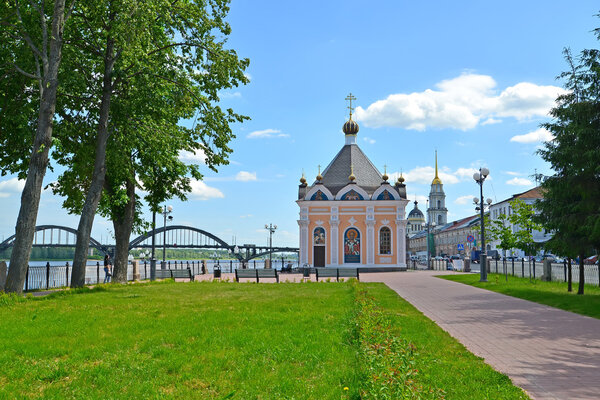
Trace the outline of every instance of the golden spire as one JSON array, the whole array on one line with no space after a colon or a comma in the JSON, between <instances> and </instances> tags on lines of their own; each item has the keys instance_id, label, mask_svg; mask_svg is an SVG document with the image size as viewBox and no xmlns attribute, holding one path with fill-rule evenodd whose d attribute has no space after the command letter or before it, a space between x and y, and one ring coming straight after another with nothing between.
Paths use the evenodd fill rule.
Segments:
<instances>
[{"instance_id":1,"label":"golden spire","mask_svg":"<svg viewBox=\"0 0 600 400\"><path fill-rule=\"evenodd\" d=\"M316 176L317 181L321 181L323 178L322 174L321 176L320 167L322 166L318 165L318 173L317 178Z\"/></svg>"},{"instance_id":2,"label":"golden spire","mask_svg":"<svg viewBox=\"0 0 600 400\"><path fill-rule=\"evenodd\" d=\"M352 183L356 178L353 172L353 164L351 164L351 173L349 177L349 179Z\"/></svg>"},{"instance_id":3,"label":"golden spire","mask_svg":"<svg viewBox=\"0 0 600 400\"><path fill-rule=\"evenodd\" d=\"M432 186L434 184L440 184L441 186L442 182L441 180L438 176L438 172L437 153L437 149L435 152L435 177L432 182Z\"/></svg>"}]
</instances>

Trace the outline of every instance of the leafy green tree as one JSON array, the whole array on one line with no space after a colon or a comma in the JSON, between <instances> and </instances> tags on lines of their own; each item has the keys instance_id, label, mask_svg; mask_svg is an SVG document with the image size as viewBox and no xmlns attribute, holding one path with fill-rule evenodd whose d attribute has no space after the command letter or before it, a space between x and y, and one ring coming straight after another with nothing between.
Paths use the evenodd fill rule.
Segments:
<instances>
[{"instance_id":1,"label":"leafy green tree","mask_svg":"<svg viewBox=\"0 0 600 400\"><path fill-rule=\"evenodd\" d=\"M544 198L536 204L540 212L538 220L549 230L555 232L557 240L563 240L571 246L579 258L579 283L578 294L584 294L584 266L583 261L587 255L600 248L600 161L600 93L600 50L594 49L583 50L576 60L568 49L564 49L564 56L570 68L558 76L565 81L565 86L569 91L557 98L557 104L550 113L554 120L541 125L554 135L554 139L545 143L544 148L538 151L542 158L550 164L554 172L553 176L545 177L542 183ZM600 40L600 30L596 29L595 34Z\"/></svg>"},{"instance_id":2,"label":"leafy green tree","mask_svg":"<svg viewBox=\"0 0 600 400\"><path fill-rule=\"evenodd\" d=\"M535 219L536 212L534 206L526 203L520 199L515 199L509 202L511 211L510 215L500 214L497 219L491 220L486 215L485 223L491 239L500 241L498 247L506 251L512 249L517 248L523 250L526 255L534 255L539 245L534 240L532 232L544 229Z\"/></svg>"},{"instance_id":3,"label":"leafy green tree","mask_svg":"<svg viewBox=\"0 0 600 400\"><path fill-rule=\"evenodd\" d=\"M504 251L516 248L516 239L512 229L512 225L506 214L501 214L495 219L490 219L488 214L485 218L486 231L488 234L490 240L499 241L498 247Z\"/></svg>"},{"instance_id":4,"label":"leafy green tree","mask_svg":"<svg viewBox=\"0 0 600 400\"><path fill-rule=\"evenodd\" d=\"M28 161L24 161L25 146L4 150L0 153L3 172L27 167L27 176L21 199L21 205L16 224L16 235L11 256L9 273L7 278L6 292L22 292L34 235L43 179L49 162L48 154L52 143L52 131L55 114L57 93L59 86L58 74L61 61L63 45L63 33L66 23L75 4L74 0L67 4L65 0L20 2L3 0L0 10L0 19L2 26L2 33L0 37L0 53L3 57L2 64L3 77L10 76L10 68L29 79L29 83L13 82L9 79L2 79L0 94L17 99L17 104L27 103L30 99L22 96L24 92L31 91L34 105L24 107L23 112L12 116L3 115L7 120L0 119L0 131L6 134L0 139L2 145L13 144L26 144L30 141ZM28 127L35 128L35 133L31 135L24 134ZM15 163L15 167L5 167L11 162ZM11 130L11 124L18 129ZM35 119L33 109L37 110ZM21 176L25 175L21 169Z\"/></svg>"},{"instance_id":5,"label":"leafy green tree","mask_svg":"<svg viewBox=\"0 0 600 400\"><path fill-rule=\"evenodd\" d=\"M245 117L219 107L218 91L248 82L243 72L249 61L239 59L234 51L225 47L230 28L224 20L228 10L226 1L180 1L175 8L172 3L159 0L147 0L144 7L119 7L117 1L96 3L98 20L91 18L95 13L83 12L73 17L82 19L80 30L73 30L82 38L74 38L73 42L80 42L76 56L68 58L79 62L72 67L84 71L103 70L103 74L87 74L89 79L79 82L78 95L65 97L75 102L67 107L61 123L62 141L56 152L59 163L69 167L54 187L55 192L67 197L64 206L72 212L81 213L71 286L83 286L87 250L94 216L97 211L113 220L117 245L114 275L116 282L126 280L127 245L133 228L143 226L139 219L141 203L135 188L142 188L147 192L146 199L154 211L164 199L177 196L185 200L185 193L191 191L190 178L201 179L198 167L185 165L178 159L181 151L202 151L210 168L226 162L231 149L226 145L233 136L229 124L243 121ZM191 130L178 126L180 120L195 118L196 124ZM94 29L85 29L86 24L100 28L100 34ZM89 113L81 114L80 109L89 109ZM89 135L94 126L97 135Z\"/></svg>"}]
</instances>

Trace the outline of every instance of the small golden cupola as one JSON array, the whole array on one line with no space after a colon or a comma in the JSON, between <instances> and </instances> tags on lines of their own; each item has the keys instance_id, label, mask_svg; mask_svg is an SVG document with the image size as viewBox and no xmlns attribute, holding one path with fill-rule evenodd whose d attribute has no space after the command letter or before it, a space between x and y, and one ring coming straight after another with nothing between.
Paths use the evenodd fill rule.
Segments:
<instances>
[{"instance_id":1,"label":"small golden cupola","mask_svg":"<svg viewBox=\"0 0 600 400\"><path fill-rule=\"evenodd\" d=\"M387 174L387 165L384 165L384 174L382 176L383 181L382 184L387 183L388 183L387 180L388 182L389 176Z\"/></svg>"},{"instance_id":2,"label":"small golden cupola","mask_svg":"<svg viewBox=\"0 0 600 400\"><path fill-rule=\"evenodd\" d=\"M437 154L437 149L435 152L435 176L432 182L432 185L437 184L442 184L442 182L438 175L438 171Z\"/></svg>"},{"instance_id":3,"label":"small golden cupola","mask_svg":"<svg viewBox=\"0 0 600 400\"><path fill-rule=\"evenodd\" d=\"M353 166L351 163L351 173L348 178L351 183L355 183L355 180L356 178L353 171Z\"/></svg>"},{"instance_id":4,"label":"small golden cupola","mask_svg":"<svg viewBox=\"0 0 600 400\"><path fill-rule=\"evenodd\" d=\"M316 177L317 183L322 183L323 175L322 177L320 169L321 167L319 164L318 167L318 175Z\"/></svg>"},{"instance_id":5,"label":"small golden cupola","mask_svg":"<svg viewBox=\"0 0 600 400\"><path fill-rule=\"evenodd\" d=\"M301 185L306 185L306 180L305 175L303 170L300 180Z\"/></svg>"}]
</instances>

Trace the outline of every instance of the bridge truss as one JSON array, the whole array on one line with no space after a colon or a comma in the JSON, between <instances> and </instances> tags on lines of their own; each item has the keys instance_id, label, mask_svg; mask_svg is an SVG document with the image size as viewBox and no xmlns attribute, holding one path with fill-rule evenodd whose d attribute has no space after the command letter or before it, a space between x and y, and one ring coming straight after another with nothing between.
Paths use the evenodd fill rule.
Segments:
<instances>
[{"instance_id":1,"label":"bridge truss","mask_svg":"<svg viewBox=\"0 0 600 400\"><path fill-rule=\"evenodd\" d=\"M234 245L229 244L214 234L198 228L181 225L172 225L174 226L162 227L145 233L132 240L129 244L129 249L147 249L152 247L152 236L155 235L155 247L158 252L161 248L202 249L227 250L231 255L241 261L246 261L272 253L298 253L299 249L292 247L279 247L257 246L252 244ZM41 225L36 227L33 247L74 247L76 242L77 230L72 228L55 225ZM114 245L101 243L94 238L90 238L90 247L94 247L104 254L114 254ZM14 245L14 234L0 244L0 252Z\"/></svg>"}]
</instances>

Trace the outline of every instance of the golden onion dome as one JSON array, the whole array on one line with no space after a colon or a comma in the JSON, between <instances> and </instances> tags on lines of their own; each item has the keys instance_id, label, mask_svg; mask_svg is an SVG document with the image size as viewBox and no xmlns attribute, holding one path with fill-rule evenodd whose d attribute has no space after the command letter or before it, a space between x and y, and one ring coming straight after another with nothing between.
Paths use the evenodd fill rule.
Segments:
<instances>
[{"instance_id":1,"label":"golden onion dome","mask_svg":"<svg viewBox=\"0 0 600 400\"><path fill-rule=\"evenodd\" d=\"M356 122L352 120L352 116L348 121L344 123L343 127L343 131L345 135L355 135L357 134L359 130L359 126Z\"/></svg>"},{"instance_id":2,"label":"golden onion dome","mask_svg":"<svg viewBox=\"0 0 600 400\"><path fill-rule=\"evenodd\" d=\"M403 184L404 180L405 182L405 177L404 179L402 175L398 178L397 182L400 184Z\"/></svg>"},{"instance_id":3,"label":"golden onion dome","mask_svg":"<svg viewBox=\"0 0 600 400\"><path fill-rule=\"evenodd\" d=\"M318 174L316 178L318 180L316 181L321 181L323 178L324 177L320 174Z\"/></svg>"},{"instance_id":4,"label":"golden onion dome","mask_svg":"<svg viewBox=\"0 0 600 400\"><path fill-rule=\"evenodd\" d=\"M301 178L300 179L301 184L306 184L306 179L304 175L304 173L303 173Z\"/></svg>"}]
</instances>

